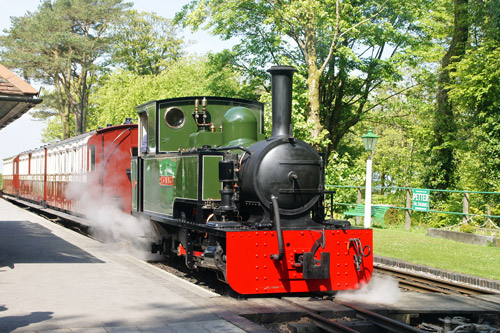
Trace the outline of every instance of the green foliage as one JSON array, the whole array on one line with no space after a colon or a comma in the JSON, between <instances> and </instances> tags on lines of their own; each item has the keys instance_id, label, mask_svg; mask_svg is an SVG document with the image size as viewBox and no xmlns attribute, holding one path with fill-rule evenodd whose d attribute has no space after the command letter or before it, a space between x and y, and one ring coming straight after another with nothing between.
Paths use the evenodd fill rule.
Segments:
<instances>
[{"instance_id":1,"label":"green foliage","mask_svg":"<svg viewBox=\"0 0 500 333\"><path fill-rule=\"evenodd\" d=\"M427 105L427 89L422 86L418 86L388 100L383 108L374 110L372 114L376 133L380 135L374 156L374 170L376 174L376 184L381 186L410 187L417 187L421 186L422 171L429 166L424 164L424 152L427 148L430 122L429 115L432 111L431 100ZM360 127L359 136L367 131L366 127ZM386 94L382 90L380 95Z\"/></svg>"},{"instance_id":2,"label":"green foliage","mask_svg":"<svg viewBox=\"0 0 500 333\"><path fill-rule=\"evenodd\" d=\"M30 77L53 87L56 98L53 100L63 126L63 137L67 138L70 134L70 118L74 116L75 132L80 133L85 131L87 105L89 91L93 81L92 76L96 74L98 69L98 62L109 49L111 41L109 34L109 27L119 19L124 9L130 4L125 4L120 0L59 0L53 1L43 0L36 12L29 12L24 16L11 18L11 28L5 31L6 35L0 37L1 52L0 57L3 64L10 68L18 70L25 77Z\"/></svg>"},{"instance_id":3,"label":"green foliage","mask_svg":"<svg viewBox=\"0 0 500 333\"><path fill-rule=\"evenodd\" d=\"M462 224L461 232L474 234L476 230L477 225L473 223L468 223L466 224Z\"/></svg>"},{"instance_id":4,"label":"green foliage","mask_svg":"<svg viewBox=\"0 0 500 333\"><path fill-rule=\"evenodd\" d=\"M438 73L434 70L452 41L453 27L453 2L444 0L432 9L422 22L427 22L424 29L435 38L432 44L426 43L418 45L412 49L417 58L426 61L421 63L410 61L405 62L408 71L404 84L395 85L389 82L378 87L376 100L382 107L373 108L368 119L380 137L374 157L374 185L440 188L444 184L450 184L445 189L460 189L478 191L500 191L500 105L497 97L500 93L500 74L498 66L499 50L500 5L498 1L470 1L468 5L472 23L469 27L469 38L465 53L459 58L455 57L447 67L451 80L441 84L447 94L452 113L449 118L443 116L440 123L435 122ZM494 195L470 194L470 211L480 213L474 220L484 221L480 214L498 215L498 197ZM463 194L443 194L432 192L431 209L462 213ZM438 227L457 224L462 220L462 215L412 213L412 220ZM356 148L362 146L356 139L366 131L368 124L364 123L353 127L353 139L347 133L339 149L341 153L347 151L362 165L365 160ZM377 189L374 193L374 202L386 202L404 206L404 195L389 192L379 193ZM445 150L452 159L430 158ZM402 90L415 85L398 96L389 97L397 90ZM434 139L436 131L441 135L441 141ZM447 174L445 170L454 170L454 175ZM363 185L360 181L350 185ZM405 217L401 213L400 222Z\"/></svg>"},{"instance_id":5,"label":"green foliage","mask_svg":"<svg viewBox=\"0 0 500 333\"><path fill-rule=\"evenodd\" d=\"M458 51L448 50L449 63L445 70L449 75L446 80L441 80L443 85L441 97L446 93L448 106L454 112L442 118L441 122L436 122L435 129L441 139L436 142L431 153L436 157L440 151L443 158L431 160L432 168L429 173L433 181L428 185L450 187L452 183L459 188L480 191L495 191L500 188L499 161L500 154L499 109L497 97L500 92L500 72L498 68L498 57L500 53L498 46L499 26L498 20L500 9L497 1L470 1L462 3L462 8L455 5L455 29L451 44L462 48ZM460 46L463 40L468 37L467 44ZM458 26L461 32L456 32ZM469 33L464 37L464 31Z\"/></svg>"},{"instance_id":6,"label":"green foliage","mask_svg":"<svg viewBox=\"0 0 500 333\"><path fill-rule=\"evenodd\" d=\"M41 134L41 138L42 143L51 143L62 140L63 138L62 134L63 132L63 126L60 120L61 119L57 117L53 117L45 120L47 125L42 131Z\"/></svg>"},{"instance_id":7,"label":"green foliage","mask_svg":"<svg viewBox=\"0 0 500 333\"><path fill-rule=\"evenodd\" d=\"M223 96L231 96L243 98L251 100L258 100L262 89L259 89L263 83L257 78L249 78L244 76L241 68L237 66L234 62L235 57L234 53L228 50L224 50L216 54L211 53L207 54L207 75L210 79L209 85L209 89L214 92L217 92Z\"/></svg>"},{"instance_id":8,"label":"green foliage","mask_svg":"<svg viewBox=\"0 0 500 333\"><path fill-rule=\"evenodd\" d=\"M414 2L386 1L343 1L341 6L337 8L338 3L332 0L311 1L305 0L284 3L277 1L223 0L193 0L175 18L196 29L205 26L223 38L241 37L241 41L233 49L233 62L246 70L248 76L262 78L266 77L262 70L270 64L280 64L295 65L304 79L306 88L304 96L303 110L297 110L306 121L300 131L309 130L308 141L318 147L326 147L327 156L338 148L341 141L354 125L366 117L368 111L378 105L374 91L382 82L394 83L402 79L401 64L415 62L416 56L409 51L415 46L429 40L426 30L420 23L428 14L428 10L433 2L422 0Z\"/></svg>"},{"instance_id":9,"label":"green foliage","mask_svg":"<svg viewBox=\"0 0 500 333\"><path fill-rule=\"evenodd\" d=\"M348 152L342 155L335 153L329 156L326 167L325 184L327 184L326 190L334 190L333 198L333 202L340 203L357 203L357 196L358 192L356 188L332 188L328 187L328 184L360 184L363 182L365 170L365 164L357 163L358 161L352 159ZM343 205L338 205L334 207L334 212L340 214L350 207ZM343 218L340 215L336 218ZM329 200L329 196L327 196L326 200Z\"/></svg>"},{"instance_id":10,"label":"green foliage","mask_svg":"<svg viewBox=\"0 0 500 333\"><path fill-rule=\"evenodd\" d=\"M59 104L58 99L58 95L54 90L50 91L42 87L40 91L40 98L43 99L43 103L37 105L32 109L31 114L32 117L40 121L45 121L49 122L53 117L59 117L59 122L61 124L59 130L62 131L56 135L62 138L64 133L61 118L59 116L60 114L57 109ZM70 132L70 136L74 134L74 125L70 124L69 128ZM43 142L51 142L53 138L48 137L45 139L42 133L42 140L46 140ZM71 123L71 119L67 120Z\"/></svg>"},{"instance_id":11,"label":"green foliage","mask_svg":"<svg viewBox=\"0 0 500 333\"><path fill-rule=\"evenodd\" d=\"M326 172L326 184L356 184L361 182L364 178L365 168L365 164L359 163L353 163L352 157L347 153L341 156L338 154L334 154L330 155L327 165Z\"/></svg>"},{"instance_id":12,"label":"green foliage","mask_svg":"<svg viewBox=\"0 0 500 333\"><path fill-rule=\"evenodd\" d=\"M123 122L127 116L137 120L137 113L136 106L152 100L188 96L207 95L205 96L246 97L246 89L240 85L239 77L235 73L222 69L216 72L212 70L211 64L205 58L183 58L171 64L168 68L157 75L140 75L126 71L122 71L111 74L105 78L101 84L91 95L92 107L89 113L89 126L94 128L108 124L118 124ZM217 79L217 85L212 83ZM242 91L240 95L240 86Z\"/></svg>"},{"instance_id":13,"label":"green foliage","mask_svg":"<svg viewBox=\"0 0 500 333\"><path fill-rule=\"evenodd\" d=\"M404 92L387 99L387 91L391 88L386 86L381 86L378 92L381 99L386 99L384 107L378 107L371 111L370 125L374 127L375 134L380 135L373 158L373 178L372 183L375 188L372 192L372 203L389 204L404 207L406 203L406 190L383 189L378 187L420 187L423 171L428 167L425 163L425 152L429 144L427 139L429 135L431 122L429 115L432 111L432 98L427 87L423 85L418 85L405 90L403 85L397 88ZM346 166L343 177L327 177L327 184L365 186L365 171L367 155L364 151L361 136L368 131L368 124L361 123L353 127L353 131L345 136L343 143L339 148L338 155L341 159L329 163L328 172L334 174L338 164L343 169L343 160ZM338 189L336 198L346 203L355 203L357 198L356 189ZM399 215L399 221L404 221L404 212Z\"/></svg>"},{"instance_id":14,"label":"green foliage","mask_svg":"<svg viewBox=\"0 0 500 333\"><path fill-rule=\"evenodd\" d=\"M154 13L140 13L135 10L130 10L124 16L116 28L112 52L112 57L111 62L128 71L141 75L156 75L167 68L169 64L181 58L183 54L182 49L184 42L179 37L179 31L177 27L173 25L171 21L160 16Z\"/></svg>"},{"instance_id":15,"label":"green foliage","mask_svg":"<svg viewBox=\"0 0 500 333\"><path fill-rule=\"evenodd\" d=\"M449 97L449 89L451 69L453 65L461 60L466 52L470 26L468 0L453 0L453 27L450 33L451 40L440 62L440 67L438 75L438 82L436 94L436 110L433 116L433 132L428 160L428 164L434 167L427 169L424 180L425 186L429 188L446 189L455 186L457 178L456 169L457 160L455 155L457 131L457 124L455 114L455 108ZM442 199L446 199L446 193L439 193Z\"/></svg>"},{"instance_id":16,"label":"green foliage","mask_svg":"<svg viewBox=\"0 0 500 333\"><path fill-rule=\"evenodd\" d=\"M481 191L500 191L500 105L498 98L500 91L500 70L498 66L498 59L500 55L500 24L498 19L500 15L500 6L498 1L492 1L478 2L474 1L469 4L471 15L475 25L471 25L469 46L462 58L451 66L451 80L449 86L449 96L455 106L456 115L459 125L457 136L458 145L456 150L457 170L460 177L458 184L459 188ZM482 208L487 203L483 199Z\"/></svg>"},{"instance_id":17,"label":"green foliage","mask_svg":"<svg viewBox=\"0 0 500 333\"><path fill-rule=\"evenodd\" d=\"M456 71L454 77L457 83L452 85L450 94L457 105L463 112L460 117L464 127L460 135L462 146L458 154L461 162L458 167L462 176L460 180L460 187L470 189L496 191L500 190L500 131L500 106L498 99L500 92L500 70L498 66L498 58L500 54L500 47L496 44L488 44L469 51L461 62L455 66Z\"/></svg>"},{"instance_id":18,"label":"green foliage","mask_svg":"<svg viewBox=\"0 0 500 333\"><path fill-rule=\"evenodd\" d=\"M0 174L0 190L4 189L3 188L3 176L4 175Z\"/></svg>"}]
</instances>

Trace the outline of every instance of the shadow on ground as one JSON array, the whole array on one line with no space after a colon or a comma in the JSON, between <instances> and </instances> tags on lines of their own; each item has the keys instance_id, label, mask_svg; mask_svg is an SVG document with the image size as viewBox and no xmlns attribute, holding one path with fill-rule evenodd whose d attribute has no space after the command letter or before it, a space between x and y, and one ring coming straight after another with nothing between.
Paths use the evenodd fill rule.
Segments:
<instances>
[{"instance_id":1,"label":"shadow on ground","mask_svg":"<svg viewBox=\"0 0 500 333\"><path fill-rule=\"evenodd\" d=\"M103 262L85 251L56 236L48 229L38 224L27 221L0 221L0 267L10 267L12 270L16 264L21 263L103 263Z\"/></svg>"}]
</instances>

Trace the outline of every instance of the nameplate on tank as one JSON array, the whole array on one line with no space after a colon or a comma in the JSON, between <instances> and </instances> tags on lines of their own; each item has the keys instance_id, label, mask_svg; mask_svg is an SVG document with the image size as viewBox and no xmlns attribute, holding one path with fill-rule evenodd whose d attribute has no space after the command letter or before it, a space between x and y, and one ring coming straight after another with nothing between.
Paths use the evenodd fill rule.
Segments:
<instances>
[{"instance_id":1,"label":"nameplate on tank","mask_svg":"<svg viewBox=\"0 0 500 333\"><path fill-rule=\"evenodd\" d=\"M159 179L159 185L166 186L173 186L174 184L174 177L172 176L160 176Z\"/></svg>"},{"instance_id":2,"label":"nameplate on tank","mask_svg":"<svg viewBox=\"0 0 500 333\"><path fill-rule=\"evenodd\" d=\"M175 174L177 166L177 162L169 159L164 159L159 162L159 185L164 186L173 186L174 182Z\"/></svg>"}]
</instances>

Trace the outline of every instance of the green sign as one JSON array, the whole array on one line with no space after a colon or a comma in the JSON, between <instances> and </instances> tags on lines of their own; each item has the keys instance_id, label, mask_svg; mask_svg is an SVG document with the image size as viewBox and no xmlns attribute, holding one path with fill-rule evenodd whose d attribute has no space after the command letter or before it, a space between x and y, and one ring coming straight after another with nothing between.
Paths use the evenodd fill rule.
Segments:
<instances>
[{"instance_id":1,"label":"green sign","mask_svg":"<svg viewBox=\"0 0 500 333\"><path fill-rule=\"evenodd\" d=\"M427 189L413 189L412 205L412 209L418 211L425 211L425 212L429 211L429 207L430 191Z\"/></svg>"}]
</instances>

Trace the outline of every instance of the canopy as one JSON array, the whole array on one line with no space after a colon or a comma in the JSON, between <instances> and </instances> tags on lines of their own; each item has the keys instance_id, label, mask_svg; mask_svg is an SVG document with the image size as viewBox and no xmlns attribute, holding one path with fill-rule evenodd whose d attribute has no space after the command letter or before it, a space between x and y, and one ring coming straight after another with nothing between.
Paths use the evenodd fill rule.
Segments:
<instances>
[{"instance_id":1,"label":"canopy","mask_svg":"<svg viewBox=\"0 0 500 333\"><path fill-rule=\"evenodd\" d=\"M42 101L42 99L36 98L38 95L38 91L25 81L2 65L0 63L0 130L13 121L20 117L34 106Z\"/></svg>"}]
</instances>

